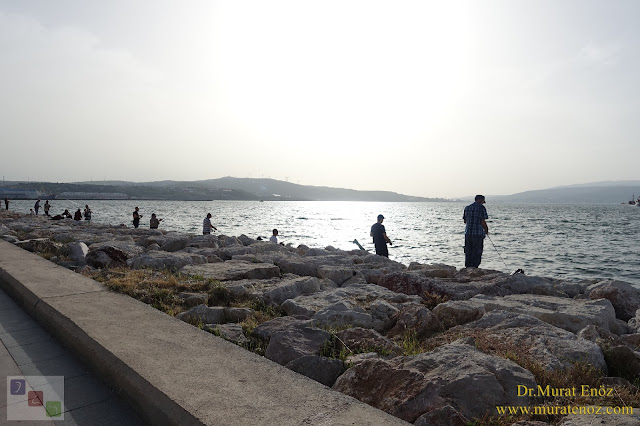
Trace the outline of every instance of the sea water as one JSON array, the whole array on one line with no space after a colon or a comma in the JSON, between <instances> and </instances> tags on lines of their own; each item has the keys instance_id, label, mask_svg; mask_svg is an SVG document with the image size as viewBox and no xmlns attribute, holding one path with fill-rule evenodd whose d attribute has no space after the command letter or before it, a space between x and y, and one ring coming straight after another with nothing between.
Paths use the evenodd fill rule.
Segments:
<instances>
[{"instance_id":1,"label":"sea water","mask_svg":"<svg viewBox=\"0 0 640 426\"><path fill-rule=\"evenodd\" d=\"M213 214L212 222L218 229L218 234L268 238L276 227L279 231L279 241L294 246L302 244L312 247L333 247L346 250L358 249L353 241L357 240L366 250L375 251L369 233L378 213L384 215L387 234L394 244L389 247L390 258L407 265L411 262L448 264L459 268L464 267L464 227L462 216L465 203L298 202L206 201L78 200L53 200L50 214L59 214L66 208L72 213L87 203L93 211L93 222L132 227L132 213L136 205L143 216L140 227L148 228L151 212L163 219L159 228L183 233L202 234L202 221L208 212ZM628 205L576 205L492 203L489 199L486 205L489 216L490 239L485 240L481 267L509 272L518 268L524 269L526 274L565 279L619 279L640 287L640 245L638 241L640 226L640 208ZM35 201L11 201L10 209L27 213Z\"/></svg>"}]
</instances>

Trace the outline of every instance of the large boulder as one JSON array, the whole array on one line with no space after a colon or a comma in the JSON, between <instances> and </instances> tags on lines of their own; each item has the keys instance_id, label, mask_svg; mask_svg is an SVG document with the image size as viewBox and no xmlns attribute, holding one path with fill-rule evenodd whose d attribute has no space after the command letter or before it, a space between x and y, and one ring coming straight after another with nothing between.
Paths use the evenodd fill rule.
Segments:
<instances>
[{"instance_id":1,"label":"large boulder","mask_svg":"<svg viewBox=\"0 0 640 426\"><path fill-rule=\"evenodd\" d=\"M397 311L402 304L410 302L416 303L420 301L420 297L396 293L374 284L355 283L345 287L335 288L309 295L301 296L285 301L280 307L289 315L299 315L314 319L316 323L327 326L358 326L366 328L373 328L379 331L384 331L393 325L391 318Z\"/></svg>"},{"instance_id":2,"label":"large boulder","mask_svg":"<svg viewBox=\"0 0 640 426\"><path fill-rule=\"evenodd\" d=\"M321 350L330 338L329 333L323 330L317 328L305 326L300 326L273 333L270 337L268 346L265 353L265 357L283 366L305 355L320 355Z\"/></svg>"},{"instance_id":3,"label":"large boulder","mask_svg":"<svg viewBox=\"0 0 640 426\"><path fill-rule=\"evenodd\" d=\"M640 307L640 290L628 283L622 281L612 280L607 280L596 283L588 287L587 291L590 299L597 299L604 298L610 301L614 308L617 318L628 321L635 316L636 312Z\"/></svg>"},{"instance_id":4,"label":"large boulder","mask_svg":"<svg viewBox=\"0 0 640 426\"><path fill-rule=\"evenodd\" d=\"M67 244L70 255L73 261L78 262L86 262L86 256L89 251L88 247L85 243L81 242L77 243L73 242Z\"/></svg>"},{"instance_id":5,"label":"large boulder","mask_svg":"<svg viewBox=\"0 0 640 426\"><path fill-rule=\"evenodd\" d=\"M144 248L138 246L132 241L127 240L123 241L115 240L104 242L89 245L89 250L86 256L86 260L88 264L94 267L99 268L110 266L113 264L120 265L126 265L127 260L144 252Z\"/></svg>"},{"instance_id":6,"label":"large boulder","mask_svg":"<svg viewBox=\"0 0 640 426\"><path fill-rule=\"evenodd\" d=\"M460 333L464 334L470 331L481 331L489 341L496 346L512 347L524 352L528 358L536 362L548 371L569 369L578 361L588 364L606 373L607 367L603 354L599 346L593 342L577 336L573 333L546 323L532 316L503 311L493 311L486 313L480 320L450 329L449 333Z\"/></svg>"},{"instance_id":7,"label":"large boulder","mask_svg":"<svg viewBox=\"0 0 640 426\"><path fill-rule=\"evenodd\" d=\"M42 253L50 253L54 255L58 254L62 247L62 244L52 241L48 238L35 238L16 242L15 245L23 249L31 252Z\"/></svg>"},{"instance_id":8,"label":"large boulder","mask_svg":"<svg viewBox=\"0 0 640 426\"><path fill-rule=\"evenodd\" d=\"M450 301L437 305L433 310L434 315L448 328L478 319L487 312L495 310L508 311L532 316L550 324L574 333L591 324L595 325L620 335L627 330L626 324L616 320L614 309L610 302L606 299L592 300L579 300L549 296L520 294L501 297L478 295L468 300Z\"/></svg>"},{"instance_id":9,"label":"large boulder","mask_svg":"<svg viewBox=\"0 0 640 426\"><path fill-rule=\"evenodd\" d=\"M225 307L209 307L203 304L204 305L199 305L177 315L176 318L186 322L200 322L204 324L222 324L226 322L225 315Z\"/></svg>"},{"instance_id":10,"label":"large boulder","mask_svg":"<svg viewBox=\"0 0 640 426\"><path fill-rule=\"evenodd\" d=\"M346 350L351 353L360 353L375 352L382 355L402 355L402 349L392 340L383 336L374 330L357 327L336 332L338 340L337 345L337 349L342 350Z\"/></svg>"},{"instance_id":11,"label":"large boulder","mask_svg":"<svg viewBox=\"0 0 640 426\"><path fill-rule=\"evenodd\" d=\"M191 238L187 235L171 234L167 234L167 235L164 241L160 246L161 250L169 252L176 252L184 249L187 245Z\"/></svg>"},{"instance_id":12,"label":"large boulder","mask_svg":"<svg viewBox=\"0 0 640 426\"><path fill-rule=\"evenodd\" d=\"M386 360L380 359L365 360L352 367L338 378L332 389L342 392L409 422L414 422L422 415L449 405L466 418L482 417L486 414L497 414L495 406L510 405L529 405L528 397L517 397L518 385L534 388L536 384L533 374L509 360L482 353L473 346L473 341L465 340L442 346L431 352L405 357L397 357Z\"/></svg>"},{"instance_id":13,"label":"large boulder","mask_svg":"<svg viewBox=\"0 0 640 426\"><path fill-rule=\"evenodd\" d=\"M172 271L176 271L187 265L202 264L207 263L207 258L200 255L182 252L150 251L127 260L127 264L130 268L137 269L145 268L160 269L167 269Z\"/></svg>"},{"instance_id":14,"label":"large boulder","mask_svg":"<svg viewBox=\"0 0 640 426\"><path fill-rule=\"evenodd\" d=\"M222 263L211 263L199 265L187 265L180 270L181 273L187 275L196 275L221 281L248 279L266 279L280 276L280 269L276 266L272 264L260 263L254 263L243 261L230 260Z\"/></svg>"},{"instance_id":15,"label":"large boulder","mask_svg":"<svg viewBox=\"0 0 640 426\"><path fill-rule=\"evenodd\" d=\"M340 359L330 358L314 355L304 355L287 363L285 367L298 373L317 381L323 385L331 387L339 376L344 370L344 364Z\"/></svg>"},{"instance_id":16,"label":"large boulder","mask_svg":"<svg viewBox=\"0 0 640 426\"><path fill-rule=\"evenodd\" d=\"M296 328L309 326L311 323L308 319L304 319L300 317L290 316L283 317L278 317L268 321L264 322L253 329L251 333L252 336L267 342L269 341L272 335L278 332L285 331L291 328Z\"/></svg>"},{"instance_id":17,"label":"large boulder","mask_svg":"<svg viewBox=\"0 0 640 426\"><path fill-rule=\"evenodd\" d=\"M408 268L409 271L418 271L426 277L439 278L453 278L458 270L455 267L442 264L422 264L415 262L411 262Z\"/></svg>"},{"instance_id":18,"label":"large boulder","mask_svg":"<svg viewBox=\"0 0 640 426\"><path fill-rule=\"evenodd\" d=\"M299 296L313 294L338 287L333 281L326 279L321 279L313 277L301 277L289 274L285 274L282 278L260 279L251 279L226 282L222 282L221 285L225 286L237 297L242 297L257 298L280 305L286 300L295 298Z\"/></svg>"},{"instance_id":19,"label":"large boulder","mask_svg":"<svg viewBox=\"0 0 640 426\"><path fill-rule=\"evenodd\" d=\"M422 339L430 336L438 332L442 331L443 327L437 317L427 308L420 304L411 303L404 306L394 315L393 319L394 325L386 334L391 337L400 337L409 332L415 333L416 337Z\"/></svg>"}]
</instances>

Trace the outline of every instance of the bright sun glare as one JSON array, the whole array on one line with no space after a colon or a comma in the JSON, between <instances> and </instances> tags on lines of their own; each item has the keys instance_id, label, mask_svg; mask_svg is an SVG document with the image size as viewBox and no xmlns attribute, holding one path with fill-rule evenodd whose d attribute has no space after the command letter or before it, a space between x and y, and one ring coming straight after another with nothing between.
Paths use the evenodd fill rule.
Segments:
<instances>
[{"instance_id":1,"label":"bright sun glare","mask_svg":"<svg viewBox=\"0 0 640 426\"><path fill-rule=\"evenodd\" d=\"M216 64L226 85L218 89L231 105L239 125L248 126L265 141L277 137L279 143L320 143L343 147L345 143L365 141L374 145L400 138L417 138L425 133L454 100L463 87L466 48L465 17L462 9L448 2L383 5L374 5L370 2L342 2L336 7L330 7L325 3L291 2L285 14L270 10L268 2L259 2L247 8L234 3L225 3L224 15L231 17L218 28L221 63Z\"/></svg>"}]
</instances>

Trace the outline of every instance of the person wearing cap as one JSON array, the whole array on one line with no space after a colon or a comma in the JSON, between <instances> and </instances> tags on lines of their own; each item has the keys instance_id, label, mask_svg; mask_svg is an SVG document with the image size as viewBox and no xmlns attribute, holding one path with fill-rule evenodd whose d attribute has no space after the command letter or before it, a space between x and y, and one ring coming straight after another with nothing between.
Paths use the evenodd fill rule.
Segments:
<instances>
[{"instance_id":1,"label":"person wearing cap","mask_svg":"<svg viewBox=\"0 0 640 426\"><path fill-rule=\"evenodd\" d=\"M381 214L377 216L377 221L371 228L370 236L373 237L373 241L375 246L376 254L381 256L388 257L388 252L387 243L392 244L391 240L387 236L385 228L382 223L385 217Z\"/></svg>"},{"instance_id":2,"label":"person wearing cap","mask_svg":"<svg viewBox=\"0 0 640 426\"><path fill-rule=\"evenodd\" d=\"M474 203L469 205L464 208L463 221L466 225L465 230L465 244L464 248L465 256L465 267L479 267L483 251L483 242L485 237L489 232L488 226L486 222L488 215L485 206L485 196L476 194Z\"/></svg>"},{"instance_id":3,"label":"person wearing cap","mask_svg":"<svg viewBox=\"0 0 640 426\"><path fill-rule=\"evenodd\" d=\"M210 218L213 216L209 212L203 221L203 235L207 235L212 233L212 229L217 230L217 228L211 224Z\"/></svg>"}]
</instances>

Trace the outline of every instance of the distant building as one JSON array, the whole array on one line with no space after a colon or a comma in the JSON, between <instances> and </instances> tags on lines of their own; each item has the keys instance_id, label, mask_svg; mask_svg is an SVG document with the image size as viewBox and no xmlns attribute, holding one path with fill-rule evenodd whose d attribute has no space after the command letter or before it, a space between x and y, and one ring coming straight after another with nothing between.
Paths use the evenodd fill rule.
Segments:
<instances>
[{"instance_id":1,"label":"distant building","mask_svg":"<svg viewBox=\"0 0 640 426\"><path fill-rule=\"evenodd\" d=\"M0 188L0 198L17 199L37 199L39 196L39 192L34 190L26 190L8 189L4 189Z\"/></svg>"},{"instance_id":2,"label":"distant building","mask_svg":"<svg viewBox=\"0 0 640 426\"><path fill-rule=\"evenodd\" d=\"M106 193L84 192L64 192L56 195L55 199L60 200L69 199L84 200L93 199L112 200L125 199L129 199L129 195L122 193Z\"/></svg>"}]
</instances>

